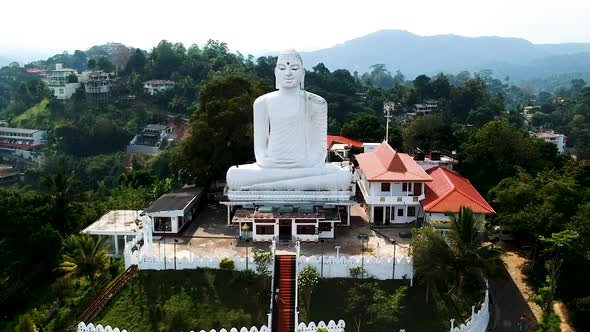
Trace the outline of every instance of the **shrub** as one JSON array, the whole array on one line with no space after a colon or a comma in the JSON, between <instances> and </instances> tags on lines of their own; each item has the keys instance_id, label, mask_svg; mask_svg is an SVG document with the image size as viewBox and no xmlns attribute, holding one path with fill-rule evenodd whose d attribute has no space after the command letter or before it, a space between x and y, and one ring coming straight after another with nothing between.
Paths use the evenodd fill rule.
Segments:
<instances>
[{"instance_id":1,"label":"shrub","mask_svg":"<svg viewBox=\"0 0 590 332\"><path fill-rule=\"evenodd\" d=\"M359 267L354 267L349 269L349 273L352 278L359 279L366 275L366 271L363 267L357 266Z\"/></svg>"},{"instance_id":2,"label":"shrub","mask_svg":"<svg viewBox=\"0 0 590 332\"><path fill-rule=\"evenodd\" d=\"M271 268L272 258L272 253L269 251L261 250L257 250L254 254L254 261L256 266L256 270L259 275L270 276L272 272Z\"/></svg>"},{"instance_id":3,"label":"shrub","mask_svg":"<svg viewBox=\"0 0 590 332\"><path fill-rule=\"evenodd\" d=\"M233 271L235 267L234 261L230 258L224 258L220 261L219 266L221 270L224 270L229 271Z\"/></svg>"},{"instance_id":4,"label":"shrub","mask_svg":"<svg viewBox=\"0 0 590 332\"><path fill-rule=\"evenodd\" d=\"M328 330L329 329L325 328L321 327L323 328L319 328L315 331L318 332L328 332Z\"/></svg>"}]
</instances>

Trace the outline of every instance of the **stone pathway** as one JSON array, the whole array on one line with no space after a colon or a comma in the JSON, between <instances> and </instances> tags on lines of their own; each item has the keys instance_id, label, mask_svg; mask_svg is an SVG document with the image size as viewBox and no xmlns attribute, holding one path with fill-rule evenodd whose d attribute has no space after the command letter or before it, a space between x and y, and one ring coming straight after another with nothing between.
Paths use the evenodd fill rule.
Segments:
<instances>
[{"instance_id":1,"label":"stone pathway","mask_svg":"<svg viewBox=\"0 0 590 332\"><path fill-rule=\"evenodd\" d=\"M495 332L513 332L518 331L517 324L521 315L527 316L527 332L534 331L540 318L542 313L540 309L532 300L533 292L526 282L525 275L522 270L526 267L527 259L513 252L507 251L502 258L508 274L504 280L491 280L490 283L493 299L493 304L495 312L494 322Z\"/></svg>"}]
</instances>

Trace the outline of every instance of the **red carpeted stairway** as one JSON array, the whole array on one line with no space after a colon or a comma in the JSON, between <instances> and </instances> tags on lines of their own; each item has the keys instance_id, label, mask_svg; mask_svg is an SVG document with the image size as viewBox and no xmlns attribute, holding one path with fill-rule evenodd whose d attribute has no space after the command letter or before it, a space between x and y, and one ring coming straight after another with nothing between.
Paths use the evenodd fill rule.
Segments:
<instances>
[{"instance_id":1,"label":"red carpeted stairway","mask_svg":"<svg viewBox=\"0 0 590 332\"><path fill-rule=\"evenodd\" d=\"M295 314L296 272L296 256L292 255L281 255L277 257L279 261L278 268L279 278L278 287L279 291L278 296L274 296L278 305L276 325L277 327L276 331L281 332L295 332Z\"/></svg>"}]
</instances>

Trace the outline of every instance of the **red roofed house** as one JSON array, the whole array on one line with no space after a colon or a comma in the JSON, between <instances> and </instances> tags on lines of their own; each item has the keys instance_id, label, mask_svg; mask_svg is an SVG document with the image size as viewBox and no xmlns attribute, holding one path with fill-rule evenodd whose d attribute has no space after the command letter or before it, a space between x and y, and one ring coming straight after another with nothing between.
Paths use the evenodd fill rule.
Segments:
<instances>
[{"instance_id":1,"label":"red roofed house","mask_svg":"<svg viewBox=\"0 0 590 332\"><path fill-rule=\"evenodd\" d=\"M486 216L496 214L493 209L471 184L467 179L454 172L442 167L435 167L427 171L433 181L426 184L425 193L426 197L421 203L424 212L425 222L441 221L443 222L451 220L448 213L458 214L461 206L467 207L471 209L476 220L484 220Z\"/></svg>"},{"instance_id":2,"label":"red roofed house","mask_svg":"<svg viewBox=\"0 0 590 332\"><path fill-rule=\"evenodd\" d=\"M412 157L407 154L397 152L387 143L383 141L375 151L363 153L356 156L359 166L355 173L358 186L363 196L370 222L378 225L394 223L406 223L415 222L420 215L420 202L425 199L425 184L433 180Z\"/></svg>"},{"instance_id":3,"label":"red roofed house","mask_svg":"<svg viewBox=\"0 0 590 332\"><path fill-rule=\"evenodd\" d=\"M354 140L341 136L327 135L327 139L328 161L341 161L348 160L350 157L350 151L353 149L359 150L363 148L363 143L358 141Z\"/></svg>"}]
</instances>

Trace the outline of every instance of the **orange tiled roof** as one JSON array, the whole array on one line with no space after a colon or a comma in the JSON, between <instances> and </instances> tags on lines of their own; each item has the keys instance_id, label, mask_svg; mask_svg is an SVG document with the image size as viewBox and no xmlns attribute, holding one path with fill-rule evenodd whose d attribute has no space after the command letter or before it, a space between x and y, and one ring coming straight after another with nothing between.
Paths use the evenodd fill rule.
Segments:
<instances>
[{"instance_id":1,"label":"orange tiled roof","mask_svg":"<svg viewBox=\"0 0 590 332\"><path fill-rule=\"evenodd\" d=\"M460 207L463 206L470 208L474 213L481 214L495 214L495 211L477 191L467 179L454 172L442 167L436 167L427 171L432 178L432 182L426 183L425 188L425 198L421 203L425 212L429 212L446 213L446 212L459 213Z\"/></svg>"},{"instance_id":2,"label":"orange tiled roof","mask_svg":"<svg viewBox=\"0 0 590 332\"><path fill-rule=\"evenodd\" d=\"M374 151L360 154L356 156L359 166L369 181L374 182L425 182L433 180L408 154L396 152L388 143L384 142Z\"/></svg>"},{"instance_id":3,"label":"orange tiled roof","mask_svg":"<svg viewBox=\"0 0 590 332\"><path fill-rule=\"evenodd\" d=\"M334 143L346 144L350 144L350 145L355 148L359 148L359 149L363 147L363 143L358 141L347 138L342 136L328 135L327 136L327 146L328 150Z\"/></svg>"}]
</instances>

